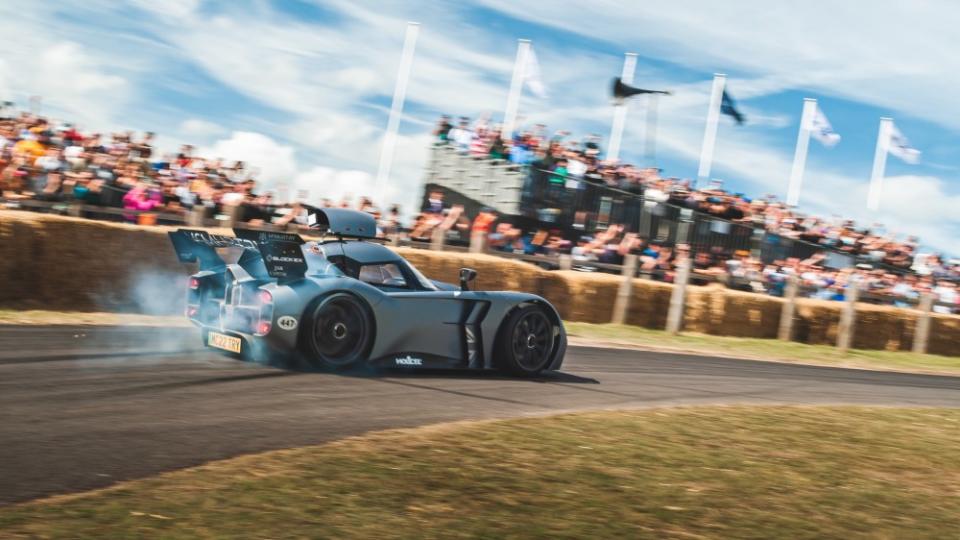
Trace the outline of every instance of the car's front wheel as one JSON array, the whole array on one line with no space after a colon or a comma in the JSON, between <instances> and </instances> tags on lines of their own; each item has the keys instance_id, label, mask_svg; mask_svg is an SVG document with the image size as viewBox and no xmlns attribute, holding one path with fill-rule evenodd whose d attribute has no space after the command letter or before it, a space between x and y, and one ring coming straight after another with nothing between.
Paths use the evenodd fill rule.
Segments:
<instances>
[{"instance_id":1,"label":"car's front wheel","mask_svg":"<svg viewBox=\"0 0 960 540\"><path fill-rule=\"evenodd\" d=\"M372 319L366 306L355 296L345 293L338 293L326 297L319 301L311 311L305 340L311 362L316 367L340 369L353 365L366 358L373 340L374 329Z\"/></svg>"},{"instance_id":2,"label":"car's front wheel","mask_svg":"<svg viewBox=\"0 0 960 540\"><path fill-rule=\"evenodd\" d=\"M496 348L497 360L501 368L515 375L528 376L537 375L549 365L556 342L555 328L543 307L536 305L528 305L513 312L502 325Z\"/></svg>"}]
</instances>

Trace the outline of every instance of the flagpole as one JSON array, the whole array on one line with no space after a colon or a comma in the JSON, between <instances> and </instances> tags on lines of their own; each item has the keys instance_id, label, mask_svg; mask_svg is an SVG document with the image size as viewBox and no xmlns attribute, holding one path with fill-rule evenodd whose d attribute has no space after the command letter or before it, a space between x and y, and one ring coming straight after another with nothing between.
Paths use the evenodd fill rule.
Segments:
<instances>
[{"instance_id":1,"label":"flagpole","mask_svg":"<svg viewBox=\"0 0 960 540\"><path fill-rule=\"evenodd\" d=\"M501 136L506 142L512 138L522 91L524 76L524 72L531 45L531 41L526 39L519 39L516 58L509 91L501 134Z\"/></svg>"},{"instance_id":2,"label":"flagpole","mask_svg":"<svg viewBox=\"0 0 960 540\"><path fill-rule=\"evenodd\" d=\"M787 205L794 207L798 205L807 156L809 144L812 122L817 109L817 99L805 98L802 111L794 159L790 175L786 201Z\"/></svg>"},{"instance_id":3,"label":"flagpole","mask_svg":"<svg viewBox=\"0 0 960 540\"><path fill-rule=\"evenodd\" d=\"M716 73L714 77L711 93L706 124L697 178L699 183L709 180L717 132L721 102L726 78L726 74Z\"/></svg>"},{"instance_id":4,"label":"flagpole","mask_svg":"<svg viewBox=\"0 0 960 540\"><path fill-rule=\"evenodd\" d=\"M876 148L867 200L867 208L872 211L877 211L879 207L886 162L889 145L890 133L890 128L892 124L892 119L884 116L880 121Z\"/></svg>"},{"instance_id":5,"label":"flagpole","mask_svg":"<svg viewBox=\"0 0 960 540\"><path fill-rule=\"evenodd\" d=\"M659 94L646 94L647 102L646 119L644 155L647 166L656 167L656 149L657 121Z\"/></svg>"},{"instance_id":6,"label":"flagpole","mask_svg":"<svg viewBox=\"0 0 960 540\"><path fill-rule=\"evenodd\" d=\"M381 192L387 185L398 135L399 127L417 39L420 26L417 22L408 22L401 57L387 128L383 141L376 181L376 185Z\"/></svg>"},{"instance_id":7,"label":"flagpole","mask_svg":"<svg viewBox=\"0 0 960 540\"><path fill-rule=\"evenodd\" d=\"M629 100L627 99L616 105L614 109L614 115L609 142L609 147L605 158L609 161L617 161L619 158L619 154L628 108ZM621 77L621 81L628 85L632 83L637 61L637 53L626 52L625 54Z\"/></svg>"}]
</instances>

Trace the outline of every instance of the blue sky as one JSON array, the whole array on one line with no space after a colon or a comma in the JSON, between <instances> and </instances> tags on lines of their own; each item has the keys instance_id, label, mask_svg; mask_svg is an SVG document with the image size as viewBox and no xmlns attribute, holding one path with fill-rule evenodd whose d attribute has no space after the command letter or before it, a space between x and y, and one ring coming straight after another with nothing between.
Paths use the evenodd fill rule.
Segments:
<instances>
[{"instance_id":1,"label":"blue sky","mask_svg":"<svg viewBox=\"0 0 960 540\"><path fill-rule=\"evenodd\" d=\"M83 3L13 2L0 5L0 93L24 104L31 94L43 95L45 112L102 131L127 128L156 130L165 149L187 141L214 155L251 161L268 185L309 190L312 197L368 194L412 206L417 197L431 128L439 112L475 117L486 112L499 121L505 102L518 37L532 39L550 98L523 97L522 119L572 131L578 137L594 132L607 137L612 117L607 86L619 74L625 50L639 53L636 85L674 90L675 95L660 100L657 163L669 176L695 176L712 73L728 73L728 88L749 119L744 127L722 120L712 173L731 189L754 195L785 194L803 97L815 97L843 140L831 150L812 142L800 207L821 215L849 216L903 234L918 234L926 245L959 254L960 101L952 98L960 80L960 63L951 37L960 23L960 6L947 2L874 3L810 1L802 4L737 1L715 4L685 0L666 2L529 2L497 0L470 2L231 1L169 0L165 2L89 0ZM375 194L372 186L407 20L422 23L390 187ZM923 154L920 165L909 165L890 157L881 212L870 213L864 203L880 116L889 116ZM621 157L642 164L643 108L631 108Z\"/></svg>"}]
</instances>

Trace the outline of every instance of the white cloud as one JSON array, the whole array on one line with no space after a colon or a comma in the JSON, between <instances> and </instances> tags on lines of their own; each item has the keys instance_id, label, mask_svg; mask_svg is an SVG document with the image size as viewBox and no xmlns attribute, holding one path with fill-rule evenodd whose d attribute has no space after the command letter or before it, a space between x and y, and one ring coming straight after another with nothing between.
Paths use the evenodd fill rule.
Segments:
<instances>
[{"instance_id":1,"label":"white cloud","mask_svg":"<svg viewBox=\"0 0 960 540\"><path fill-rule=\"evenodd\" d=\"M207 120L196 118L190 118L180 123L179 130L183 135L190 137L196 137L205 138L222 134L227 130L223 126Z\"/></svg>"},{"instance_id":2,"label":"white cloud","mask_svg":"<svg viewBox=\"0 0 960 540\"><path fill-rule=\"evenodd\" d=\"M360 196L368 196L376 192L375 180L373 175L364 171L352 170L339 170L328 167L318 166L297 175L293 182L294 189L308 192L308 201L317 202L324 198L337 202L345 198L355 205Z\"/></svg>"},{"instance_id":3,"label":"white cloud","mask_svg":"<svg viewBox=\"0 0 960 540\"><path fill-rule=\"evenodd\" d=\"M336 12L336 24L312 23L283 14L268 3L254 2L243 9L221 8L215 16L200 13L198 0L136 3L142 9L119 9L109 0L88 0L81 12L43 2L0 7L0 31L5 37L0 58L0 90L19 95L39 94L66 116L104 132L115 126L154 129L204 146L211 156L245 160L260 168L267 184L326 186L331 192L376 193L379 202L398 200L409 210L418 197L430 137L426 125L434 111L472 115L488 110L498 120L504 105L515 49L514 24L508 30L471 19L474 11L455 3L416 2L371 6L343 0L326 1L324 8ZM943 90L960 84L960 67L946 37L954 33L960 11L944 2L913 3L873 9L814 0L801 6L747 0L711 10L691 0L651 6L601 0L590 5L587 25L582 2L519 3L506 0L481 0L496 10L538 25L550 25L640 53L707 73L716 69L731 71L731 92L740 102L801 87L928 118L960 130L960 102ZM538 41L537 51L550 100L524 98L520 109L525 121L607 136L611 112L607 99L609 77L620 70L621 58L586 44L581 51L557 50ZM780 115L741 103L751 123L734 138L725 136L726 122L721 128L714 169L754 184L758 191L782 192L791 160L774 131L793 131L800 108ZM660 100L660 151L696 163L710 81L678 83L669 72L640 62L638 78L651 87L671 88L676 95ZM422 25L406 107L424 118L405 117L388 190L378 190L371 183L378 159L389 100L397 70L405 23L414 16ZM911 198L911 210L889 211L898 228L915 227L939 247L956 243L942 232L955 224L949 184L932 176L909 180L923 188L925 196ZM861 208L867 175L809 167L803 196L806 208L870 218ZM165 95L189 95L190 102L208 97L207 88L250 98L256 105L231 112L229 120L176 103L152 101L158 93L156 78ZM642 112L634 106L625 143L641 148ZM906 181L887 179L892 194Z\"/></svg>"},{"instance_id":4,"label":"white cloud","mask_svg":"<svg viewBox=\"0 0 960 540\"><path fill-rule=\"evenodd\" d=\"M232 161L237 160L245 162L250 170L258 171L257 178L266 188L289 182L297 172L297 166L294 148L277 142L268 136L252 132L234 131L229 138L220 140L209 147L199 149L198 155L211 158L221 158Z\"/></svg>"},{"instance_id":5,"label":"white cloud","mask_svg":"<svg viewBox=\"0 0 960 540\"><path fill-rule=\"evenodd\" d=\"M519 3L511 0L481 0L484 4L515 17L538 24L546 24L595 39L600 38L648 56L678 63L699 70L736 70L763 76L776 86L808 88L871 103L929 119L955 129L960 128L960 103L942 89L960 86L960 61L946 42L960 23L960 14L955 3L946 0L922 2L890 3L869 7L861 3L839 3L828 0L810 0L801 4L745 0L708 9L698 0L677 0L652 6L645 3L626 4L613 0L598 0L591 4L589 25L571 14L583 8L580 2Z\"/></svg>"}]
</instances>

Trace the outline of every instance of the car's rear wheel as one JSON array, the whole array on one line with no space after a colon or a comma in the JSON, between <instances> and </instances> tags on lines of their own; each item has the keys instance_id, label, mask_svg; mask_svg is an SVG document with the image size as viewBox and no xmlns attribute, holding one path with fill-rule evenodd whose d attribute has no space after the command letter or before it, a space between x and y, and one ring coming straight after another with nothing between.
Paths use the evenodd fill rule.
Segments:
<instances>
[{"instance_id":1,"label":"car's rear wheel","mask_svg":"<svg viewBox=\"0 0 960 540\"><path fill-rule=\"evenodd\" d=\"M353 365L365 359L373 340L373 322L368 310L361 300L352 295L344 293L338 293L326 297L316 304L311 313L305 341L308 349L311 362L316 367L339 369Z\"/></svg>"},{"instance_id":2,"label":"car's rear wheel","mask_svg":"<svg viewBox=\"0 0 960 540\"><path fill-rule=\"evenodd\" d=\"M501 368L515 375L528 376L537 375L550 364L556 341L555 327L544 309L538 305L529 305L514 311L507 319L501 328L496 348L498 364Z\"/></svg>"}]
</instances>

